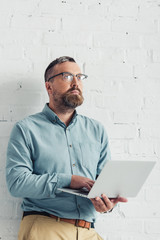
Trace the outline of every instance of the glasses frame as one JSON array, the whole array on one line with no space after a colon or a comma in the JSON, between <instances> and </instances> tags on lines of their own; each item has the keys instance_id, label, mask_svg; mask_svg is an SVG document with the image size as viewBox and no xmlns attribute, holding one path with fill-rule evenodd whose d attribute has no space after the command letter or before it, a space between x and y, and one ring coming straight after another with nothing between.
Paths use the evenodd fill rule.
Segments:
<instances>
[{"instance_id":1,"label":"glasses frame","mask_svg":"<svg viewBox=\"0 0 160 240\"><path fill-rule=\"evenodd\" d=\"M70 74L73 78L74 76L80 81L82 80L79 80L77 76L80 75L81 75L85 76L85 80L88 76L89 75L82 74L80 73L75 75L69 72L62 72L60 73L55 75L49 78L47 81L48 82L53 78L58 76L61 75L63 76L63 74ZM72 80L73 82L73 79Z\"/></svg>"}]
</instances>

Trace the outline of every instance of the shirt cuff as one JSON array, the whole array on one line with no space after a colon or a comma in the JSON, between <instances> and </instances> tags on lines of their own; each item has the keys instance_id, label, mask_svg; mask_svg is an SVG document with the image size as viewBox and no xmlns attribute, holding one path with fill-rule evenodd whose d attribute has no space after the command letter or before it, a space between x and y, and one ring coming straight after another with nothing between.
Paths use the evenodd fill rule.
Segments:
<instances>
[{"instance_id":1,"label":"shirt cuff","mask_svg":"<svg viewBox=\"0 0 160 240\"><path fill-rule=\"evenodd\" d=\"M70 187L72 175L69 175L61 173L59 174L58 175L57 188L68 187Z\"/></svg>"}]
</instances>

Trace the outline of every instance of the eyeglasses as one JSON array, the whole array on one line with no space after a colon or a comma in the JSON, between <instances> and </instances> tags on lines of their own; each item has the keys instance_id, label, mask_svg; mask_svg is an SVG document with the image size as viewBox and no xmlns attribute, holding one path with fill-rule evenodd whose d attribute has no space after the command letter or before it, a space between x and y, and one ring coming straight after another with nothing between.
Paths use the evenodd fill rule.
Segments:
<instances>
[{"instance_id":1,"label":"eyeglasses","mask_svg":"<svg viewBox=\"0 0 160 240\"><path fill-rule=\"evenodd\" d=\"M49 78L47 81L49 81L53 78L57 76L62 75L62 79L67 82L72 82L74 77L74 76L79 80L77 81L82 81L86 79L88 76L84 74L80 74L80 73L75 75L71 73L67 72L64 72L57 74Z\"/></svg>"}]
</instances>

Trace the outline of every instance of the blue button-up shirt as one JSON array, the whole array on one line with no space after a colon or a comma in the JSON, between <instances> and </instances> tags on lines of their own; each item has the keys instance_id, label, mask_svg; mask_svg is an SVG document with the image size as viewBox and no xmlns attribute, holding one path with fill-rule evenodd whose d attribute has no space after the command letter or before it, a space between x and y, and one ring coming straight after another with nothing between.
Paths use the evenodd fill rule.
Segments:
<instances>
[{"instance_id":1,"label":"blue button-up shirt","mask_svg":"<svg viewBox=\"0 0 160 240\"><path fill-rule=\"evenodd\" d=\"M28 117L16 123L11 133L7 153L6 175L7 183L10 192L13 196L23 198L22 209L25 211L44 211L63 218L78 219L83 219L90 222L95 222L96 212L92 203L89 199L58 191L57 188L66 187L70 186L72 175L78 175L90 178L95 180L97 175L99 175L106 161L110 159L110 153L108 145L108 138L104 127L97 121L75 113L68 127L66 126L50 108L46 104L42 112L36 114Z\"/></svg>"}]
</instances>

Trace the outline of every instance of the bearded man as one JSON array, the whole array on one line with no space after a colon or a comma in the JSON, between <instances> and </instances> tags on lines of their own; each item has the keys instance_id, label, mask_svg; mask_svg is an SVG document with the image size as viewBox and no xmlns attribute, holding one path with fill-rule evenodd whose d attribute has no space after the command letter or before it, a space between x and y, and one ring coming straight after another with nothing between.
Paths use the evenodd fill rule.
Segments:
<instances>
[{"instance_id":1,"label":"bearded man","mask_svg":"<svg viewBox=\"0 0 160 240\"><path fill-rule=\"evenodd\" d=\"M8 145L7 155L6 174L8 189L13 196L23 198L22 207L23 211L23 215L18 236L18 240L95 240L102 239L94 229L94 224L96 217L96 212L106 212L111 210L119 201L124 202L128 200L122 198L110 199L104 194L100 197L93 199L89 199L59 191L58 188L67 187L77 189L85 187L90 190L101 171L104 165L110 158L110 154L107 135L103 126L97 121L78 114L75 109L82 104L84 99L82 94L83 90L83 84L88 76L81 72L80 68L73 58L64 56L57 59L50 63L45 72L45 84L49 97L49 101L41 112L28 117L16 123L12 131Z\"/></svg>"}]
</instances>

